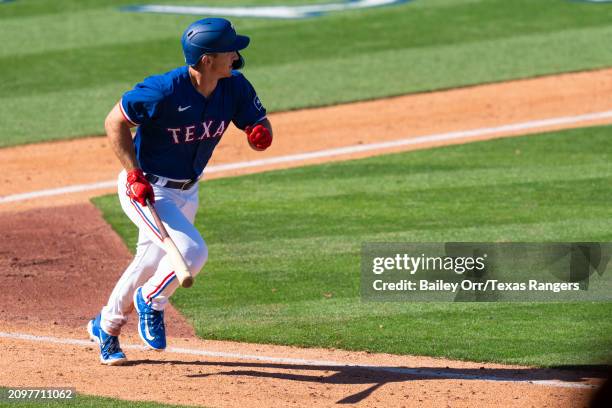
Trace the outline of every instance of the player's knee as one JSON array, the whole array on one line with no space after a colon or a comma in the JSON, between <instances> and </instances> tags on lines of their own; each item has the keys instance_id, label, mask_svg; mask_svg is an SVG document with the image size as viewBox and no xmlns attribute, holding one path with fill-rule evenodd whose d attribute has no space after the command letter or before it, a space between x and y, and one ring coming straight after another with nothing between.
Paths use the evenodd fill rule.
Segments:
<instances>
[{"instance_id":1,"label":"player's knee","mask_svg":"<svg viewBox=\"0 0 612 408\"><path fill-rule=\"evenodd\" d=\"M186 261L190 270L193 275L197 274L202 269L206 262L208 258L208 249L205 240L201 239L193 243L188 250L186 256Z\"/></svg>"}]
</instances>

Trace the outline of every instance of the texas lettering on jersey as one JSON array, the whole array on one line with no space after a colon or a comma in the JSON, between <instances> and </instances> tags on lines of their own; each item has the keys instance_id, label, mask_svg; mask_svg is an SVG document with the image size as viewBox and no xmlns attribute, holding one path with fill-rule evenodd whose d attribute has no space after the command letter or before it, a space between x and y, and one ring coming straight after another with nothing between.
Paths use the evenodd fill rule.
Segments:
<instances>
[{"instance_id":1,"label":"texas lettering on jersey","mask_svg":"<svg viewBox=\"0 0 612 408\"><path fill-rule=\"evenodd\" d=\"M144 172L173 179L195 179L201 175L218 143L232 121L241 130L266 118L266 111L249 81L239 71L233 71L231 77L220 79L212 94L206 98L193 87L186 65L164 74L149 77L124 94L120 104L122 112L127 120L138 127L134 141L137 158Z\"/></svg>"},{"instance_id":2,"label":"texas lettering on jersey","mask_svg":"<svg viewBox=\"0 0 612 408\"><path fill-rule=\"evenodd\" d=\"M177 128L167 128L172 140L175 144L196 142L194 141L200 141L211 138L220 138L225 131L227 126L225 121L219 121L209 120L201 123Z\"/></svg>"}]
</instances>

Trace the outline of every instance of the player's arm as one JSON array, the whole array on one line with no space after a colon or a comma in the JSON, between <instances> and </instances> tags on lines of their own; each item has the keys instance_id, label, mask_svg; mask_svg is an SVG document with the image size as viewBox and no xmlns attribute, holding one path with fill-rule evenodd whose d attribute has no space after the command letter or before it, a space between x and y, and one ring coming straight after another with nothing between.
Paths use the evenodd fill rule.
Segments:
<instances>
[{"instance_id":1,"label":"player's arm","mask_svg":"<svg viewBox=\"0 0 612 408\"><path fill-rule=\"evenodd\" d=\"M145 177L143 172L139 167L138 161L137 161L130 128L134 126L122 113L119 102L114 107L107 116L105 123L106 132L113 150L120 162L127 172L126 178L128 186L128 194L130 198L138 202L143 206L147 206L147 199L151 202L155 202L154 192L149 182Z\"/></svg>"},{"instance_id":2,"label":"player's arm","mask_svg":"<svg viewBox=\"0 0 612 408\"><path fill-rule=\"evenodd\" d=\"M132 138L131 128L135 125L127 120L121 110L119 101L108 114L105 121L105 129L112 148L114 152L121 164L128 172L139 167Z\"/></svg>"},{"instance_id":3,"label":"player's arm","mask_svg":"<svg viewBox=\"0 0 612 408\"><path fill-rule=\"evenodd\" d=\"M250 147L255 150L260 151L266 150L271 144L273 139L273 135L272 126L270 122L266 117L251 126L247 126L245 130Z\"/></svg>"}]
</instances>

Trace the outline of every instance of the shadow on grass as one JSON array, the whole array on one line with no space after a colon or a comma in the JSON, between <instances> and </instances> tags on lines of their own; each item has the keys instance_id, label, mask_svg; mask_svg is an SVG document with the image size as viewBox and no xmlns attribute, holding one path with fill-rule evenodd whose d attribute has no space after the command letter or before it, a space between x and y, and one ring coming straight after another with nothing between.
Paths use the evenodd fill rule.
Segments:
<instances>
[{"instance_id":1,"label":"shadow on grass","mask_svg":"<svg viewBox=\"0 0 612 408\"><path fill-rule=\"evenodd\" d=\"M580 387L593 387L586 382L592 378L604 378L611 367L606 365L582 366L560 366L553 368L524 368L520 369L504 368L495 369L487 368L461 368L419 367L415 368L403 367L323 365L288 364L252 362L202 361L159 360L134 360L126 363L131 366L146 365L183 365L221 367L229 368L232 370L186 375L190 378L201 378L215 376L246 376L318 383L331 385L344 384L372 384L368 388L337 401L340 404L354 404L366 399L375 391L388 383L422 380L435 380L446 379L512 382L550 381L559 382L559 386ZM298 374L289 371L316 371L321 372L316 374Z\"/></svg>"}]
</instances>

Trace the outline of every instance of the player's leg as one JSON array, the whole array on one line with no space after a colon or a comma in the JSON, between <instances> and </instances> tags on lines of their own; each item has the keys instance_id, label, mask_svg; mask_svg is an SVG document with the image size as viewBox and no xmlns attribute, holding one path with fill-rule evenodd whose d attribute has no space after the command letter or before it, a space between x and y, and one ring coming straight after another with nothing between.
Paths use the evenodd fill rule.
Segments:
<instances>
[{"instance_id":1,"label":"player's leg","mask_svg":"<svg viewBox=\"0 0 612 408\"><path fill-rule=\"evenodd\" d=\"M108 333L116 336L120 334L121 328L127 321L128 316L133 309L133 295L136 289L144 284L154 273L157 269L161 260L166 253L148 237L148 235L141 230L139 233L139 239L136 249L136 253L132 261L115 285L106 305L102 308L101 317L101 327Z\"/></svg>"},{"instance_id":2,"label":"player's leg","mask_svg":"<svg viewBox=\"0 0 612 408\"><path fill-rule=\"evenodd\" d=\"M193 275L197 275L207 260L208 252L205 242L193 224L197 207L197 187L189 191L174 190L170 194L174 196L174 200L159 200L156 204L156 208L168 231L184 258ZM134 295L134 303L140 317L139 332L144 342L150 347L157 350L163 350L166 345L163 313L169 298L179 286L169 257L164 256L154 274ZM179 203L180 214L176 213L175 203Z\"/></svg>"},{"instance_id":3,"label":"player's leg","mask_svg":"<svg viewBox=\"0 0 612 408\"><path fill-rule=\"evenodd\" d=\"M150 213L148 219L144 214L142 207L127 195L126 171L122 171L118 177L118 195L122 209L139 230L139 237L136 249L136 254L133 260L116 284L109 298L107 305L102 309L101 326L107 333L117 336L120 332L121 328L127 321L127 317L133 307L133 292L153 275L165 253L159 244L159 235L156 229L152 229ZM164 191L156 191L157 199L164 199Z\"/></svg>"},{"instance_id":4,"label":"player's leg","mask_svg":"<svg viewBox=\"0 0 612 408\"><path fill-rule=\"evenodd\" d=\"M181 198L176 200L181 213L179 217L173 213L174 209L162 200L155 205L162 219L169 219L173 221L167 223L168 232L184 257L193 276L197 275L204 265L208 256L207 245L193 224L198 205L197 200L197 186L187 192L176 192ZM146 301L151 303L153 308L157 310L163 310L169 298L179 286L168 256L163 258L154 274L143 286L142 294Z\"/></svg>"},{"instance_id":5,"label":"player's leg","mask_svg":"<svg viewBox=\"0 0 612 408\"><path fill-rule=\"evenodd\" d=\"M133 306L132 302L134 290L150 277L158 267L160 261L165 254L156 241L160 239L151 229L146 219L140 216L138 207L134 206L126 193L126 171L119 173L118 182L118 193L123 210L139 229L139 238L136 256L114 287L107 304L103 307L102 312L88 323L88 330L89 336L100 344L100 358L103 364L121 364L126 358L120 348L118 338L121 328L127 322L127 317Z\"/></svg>"}]
</instances>

